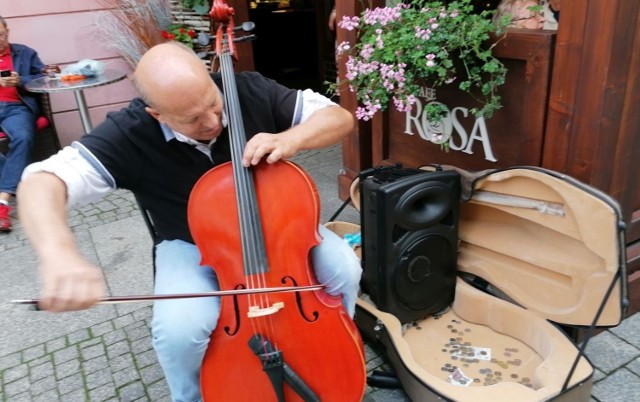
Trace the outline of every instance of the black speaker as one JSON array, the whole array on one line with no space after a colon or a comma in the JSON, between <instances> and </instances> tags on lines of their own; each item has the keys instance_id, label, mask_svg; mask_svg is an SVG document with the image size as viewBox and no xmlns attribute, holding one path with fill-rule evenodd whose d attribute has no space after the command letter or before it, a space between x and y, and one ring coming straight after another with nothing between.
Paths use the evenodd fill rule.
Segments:
<instances>
[{"instance_id":1,"label":"black speaker","mask_svg":"<svg viewBox=\"0 0 640 402\"><path fill-rule=\"evenodd\" d=\"M361 284L364 292L368 294L379 310L393 314L403 323L422 319L447 307L454 300L457 266L458 220L460 190L460 175L454 171L428 171L416 169L390 168L360 179L363 278Z\"/></svg>"}]
</instances>

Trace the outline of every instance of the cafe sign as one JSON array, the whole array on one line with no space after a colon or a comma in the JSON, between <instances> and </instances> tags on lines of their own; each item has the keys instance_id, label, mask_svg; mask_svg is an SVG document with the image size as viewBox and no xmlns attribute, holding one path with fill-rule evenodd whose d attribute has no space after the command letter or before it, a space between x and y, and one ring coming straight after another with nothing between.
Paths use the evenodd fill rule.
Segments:
<instances>
[{"instance_id":1,"label":"cafe sign","mask_svg":"<svg viewBox=\"0 0 640 402\"><path fill-rule=\"evenodd\" d=\"M483 151L485 161L497 162L493 152L487 127L484 117L472 115L466 107L458 106L451 109L446 105L436 101L436 89L422 87L412 110L405 112L405 125L404 134L413 136L417 135L422 139L437 144L443 144L447 143L450 150L473 155L474 149ZM446 111L444 116L440 121L430 122L427 117L426 107L431 104L437 104L443 106ZM469 123L473 120L473 126L469 132L463 125L465 121Z\"/></svg>"}]
</instances>

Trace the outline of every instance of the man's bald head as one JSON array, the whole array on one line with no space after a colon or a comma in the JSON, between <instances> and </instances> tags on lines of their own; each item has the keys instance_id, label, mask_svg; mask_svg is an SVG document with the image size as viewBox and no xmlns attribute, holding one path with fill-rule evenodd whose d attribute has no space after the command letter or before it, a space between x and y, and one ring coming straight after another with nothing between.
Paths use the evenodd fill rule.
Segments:
<instances>
[{"instance_id":1,"label":"man's bald head","mask_svg":"<svg viewBox=\"0 0 640 402\"><path fill-rule=\"evenodd\" d=\"M222 122L223 104L221 92L212 79L204 63L188 48L174 42L170 42L155 46L145 53L139 62L134 74L134 82L140 94L148 105L145 109L151 116L174 131L197 141L210 141L220 135L223 128Z\"/></svg>"},{"instance_id":2,"label":"man's bald head","mask_svg":"<svg viewBox=\"0 0 640 402\"><path fill-rule=\"evenodd\" d=\"M195 88L212 85L212 81L205 65L195 54L192 50L175 42L167 42L153 47L146 52L140 60L134 73L134 83L142 98L151 106L160 111L165 111L177 105L176 101L180 99L187 101L188 96L193 93Z\"/></svg>"}]
</instances>

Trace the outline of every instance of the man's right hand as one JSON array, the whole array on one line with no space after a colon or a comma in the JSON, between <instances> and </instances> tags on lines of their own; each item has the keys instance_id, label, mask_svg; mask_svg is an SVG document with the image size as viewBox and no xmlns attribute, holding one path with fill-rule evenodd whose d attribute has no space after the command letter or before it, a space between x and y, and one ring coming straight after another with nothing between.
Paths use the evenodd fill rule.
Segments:
<instances>
[{"instance_id":1,"label":"man's right hand","mask_svg":"<svg viewBox=\"0 0 640 402\"><path fill-rule=\"evenodd\" d=\"M5 87L17 87L20 85L21 79L20 75L16 72L12 72L11 76L7 77L4 77L0 78L0 86Z\"/></svg>"},{"instance_id":2,"label":"man's right hand","mask_svg":"<svg viewBox=\"0 0 640 402\"><path fill-rule=\"evenodd\" d=\"M42 262L41 267L43 286L42 296L38 307L44 310L55 312L72 311L84 309L91 307L101 298L105 296L105 289L103 276L101 270L88 262L82 256L72 253L71 255L61 256L52 262Z\"/></svg>"}]
</instances>

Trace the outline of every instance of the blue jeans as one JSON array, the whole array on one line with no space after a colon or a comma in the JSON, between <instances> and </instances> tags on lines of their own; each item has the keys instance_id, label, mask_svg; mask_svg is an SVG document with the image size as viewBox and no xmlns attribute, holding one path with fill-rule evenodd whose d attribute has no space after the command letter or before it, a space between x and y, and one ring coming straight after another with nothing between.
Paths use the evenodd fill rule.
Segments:
<instances>
[{"instance_id":1,"label":"blue jeans","mask_svg":"<svg viewBox=\"0 0 640 402\"><path fill-rule=\"evenodd\" d=\"M23 170L30 162L32 148L35 136L35 117L29 108L25 104L14 102L0 102L0 126L9 139L9 148L7 156L0 154L0 192L15 194L17 186L20 180Z\"/></svg>"},{"instance_id":2,"label":"blue jeans","mask_svg":"<svg viewBox=\"0 0 640 402\"><path fill-rule=\"evenodd\" d=\"M154 305L152 322L153 344L164 372L174 401L179 402L195 402L201 400L199 376L201 364L208 346L211 333L216 328L220 307L219 297L206 298L181 299L156 301ZM218 282L214 270L210 267L200 265L200 253L195 245L180 240L164 241L157 246L156 261L155 293L199 293L219 290ZM327 285L328 294L343 296L343 305L353 318L360 279L362 273L359 260L351 248L338 236L321 225L318 230L323 238L320 244L312 250L312 261L318 282Z\"/></svg>"}]
</instances>

